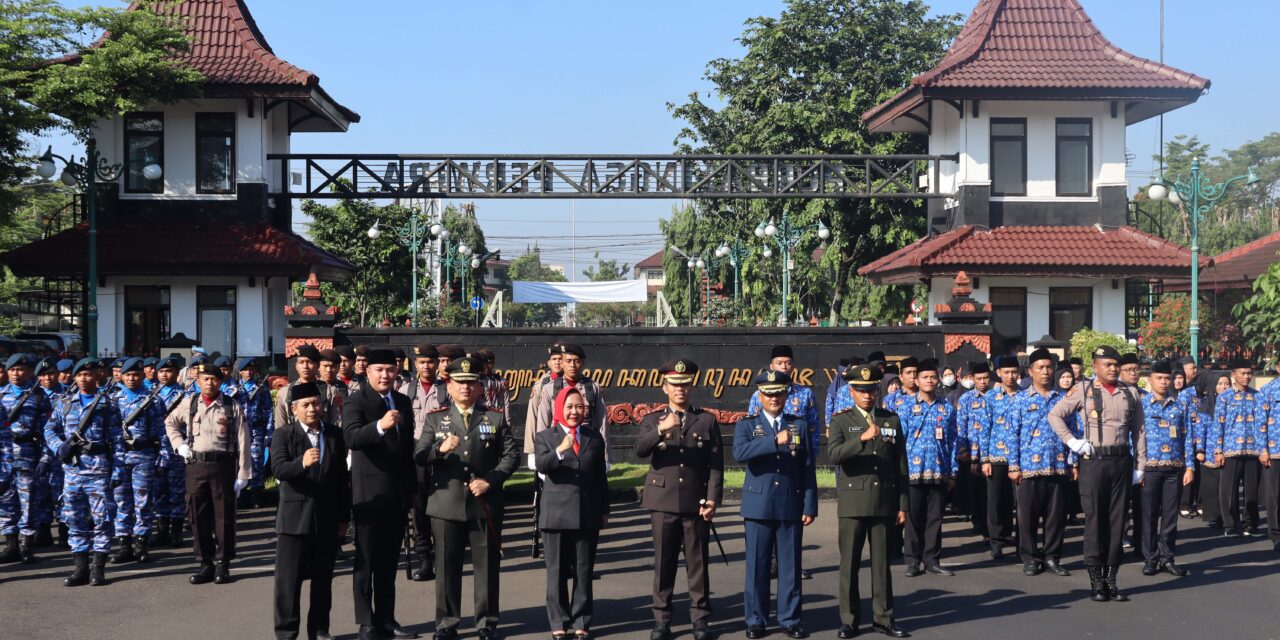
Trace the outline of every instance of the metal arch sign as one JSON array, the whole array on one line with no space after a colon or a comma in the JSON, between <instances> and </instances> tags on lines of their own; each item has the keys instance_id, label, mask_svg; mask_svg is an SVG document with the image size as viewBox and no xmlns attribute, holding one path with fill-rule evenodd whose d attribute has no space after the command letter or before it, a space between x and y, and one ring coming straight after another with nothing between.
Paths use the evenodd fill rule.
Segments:
<instances>
[{"instance_id":1,"label":"metal arch sign","mask_svg":"<svg viewBox=\"0 0 1280 640\"><path fill-rule=\"evenodd\" d=\"M448 155L375 154L271 154L267 157L284 188L271 196L317 199L438 198L492 199L583 198L640 199L725 198L773 199L852 198L930 199L955 197L939 188L943 164L958 162L958 155Z\"/></svg>"}]
</instances>

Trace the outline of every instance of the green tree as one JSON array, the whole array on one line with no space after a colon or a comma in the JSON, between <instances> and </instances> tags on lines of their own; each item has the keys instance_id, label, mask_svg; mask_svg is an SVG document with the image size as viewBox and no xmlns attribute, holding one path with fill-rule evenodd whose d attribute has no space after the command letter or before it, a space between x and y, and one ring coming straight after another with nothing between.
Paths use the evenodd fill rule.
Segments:
<instances>
[{"instance_id":1,"label":"green tree","mask_svg":"<svg viewBox=\"0 0 1280 640\"><path fill-rule=\"evenodd\" d=\"M514 281L535 281L562 282L567 280L563 274L542 263L540 250L536 245L512 261L508 268L509 278ZM552 304L512 303L504 307L505 321L512 326L556 324L560 322L564 305Z\"/></svg>"},{"instance_id":2,"label":"green tree","mask_svg":"<svg viewBox=\"0 0 1280 640\"><path fill-rule=\"evenodd\" d=\"M352 263L356 268L349 281L339 284L325 283L322 287L326 300L338 307L342 319L360 326L377 326L385 318L391 318L393 326L407 313L411 298L410 254L394 231L406 224L413 213L411 209L397 205L379 206L368 200L343 199L332 205L310 200L302 202L302 210L311 220L309 235L316 245ZM377 239L370 238L368 232L376 223L383 232ZM425 289L426 273L421 262L419 284Z\"/></svg>"},{"instance_id":3,"label":"green tree","mask_svg":"<svg viewBox=\"0 0 1280 640\"><path fill-rule=\"evenodd\" d=\"M711 60L705 77L715 86L714 98L692 93L687 103L669 106L674 116L686 122L675 143L685 152L720 153L901 154L926 152L925 139L907 134L871 135L860 115L909 84L913 77L936 64L960 28L960 15L930 16L928 6L918 0L788 0L780 17L752 17L739 41L747 51L741 58ZM766 218L778 219L785 208L793 222L809 226L822 219L835 233L819 264L806 259L817 246L815 234L808 234L796 251L791 306L800 310L822 305L822 315L844 320L901 318L911 288L895 288L879 297L845 294L866 285L854 275L857 267L920 238L927 224L917 201L851 200L754 201L729 213L733 221L716 226L741 235ZM764 318L776 317L779 287L765 274L780 273L776 250L771 266L755 251L743 269L743 281L752 290L744 305L746 314ZM699 213L705 217L718 209L719 203L699 203ZM830 286L812 286L823 273L830 273Z\"/></svg>"},{"instance_id":4,"label":"green tree","mask_svg":"<svg viewBox=\"0 0 1280 640\"><path fill-rule=\"evenodd\" d=\"M1280 308L1280 262L1272 264L1266 272L1253 281L1252 294L1233 308L1233 313L1243 334L1245 343L1254 349L1255 354L1274 356L1280 347L1280 314L1276 313L1276 309Z\"/></svg>"},{"instance_id":5,"label":"green tree","mask_svg":"<svg viewBox=\"0 0 1280 640\"><path fill-rule=\"evenodd\" d=\"M637 318L644 316L645 303L633 302L631 303L593 303L576 305L576 322L578 326L593 326L608 327L629 326L636 323ZM596 251L595 256L597 264L586 268L582 273L588 280L597 282L627 280L630 272L630 265L612 259L604 261Z\"/></svg>"},{"instance_id":6,"label":"green tree","mask_svg":"<svg viewBox=\"0 0 1280 640\"><path fill-rule=\"evenodd\" d=\"M6 225L22 198L17 187L31 176L32 157L41 151L30 146L34 137L56 130L67 131L81 140L88 140L93 123L130 111L199 95L200 73L176 63L173 53L189 50L190 43L178 18L146 10L164 3L145 0L140 11L97 7L69 8L54 0L0 0L0 113L5 114L0 120L0 225ZM73 54L81 56L76 64L47 64L49 60Z\"/></svg>"}]
</instances>

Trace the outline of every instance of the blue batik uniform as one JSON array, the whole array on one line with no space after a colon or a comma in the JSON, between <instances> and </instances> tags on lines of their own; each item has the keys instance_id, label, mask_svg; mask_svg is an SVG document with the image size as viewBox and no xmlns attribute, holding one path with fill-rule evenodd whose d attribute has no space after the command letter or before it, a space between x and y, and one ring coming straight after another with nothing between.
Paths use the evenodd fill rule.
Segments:
<instances>
[{"instance_id":1,"label":"blue batik uniform","mask_svg":"<svg viewBox=\"0 0 1280 640\"><path fill-rule=\"evenodd\" d=\"M931 402L917 396L899 417L906 437L908 466L908 479L911 484L941 483L954 478L958 472L958 463L955 455L957 438L956 411L953 405L940 397Z\"/></svg>"},{"instance_id":2,"label":"blue batik uniform","mask_svg":"<svg viewBox=\"0 0 1280 640\"><path fill-rule=\"evenodd\" d=\"M185 460L174 452L166 433L160 442L161 454L158 459L153 498L156 504L155 513L158 518L184 518L186 514L185 498L186 484ZM167 415L173 407L188 395L183 387L175 382L161 388L157 398L163 401L163 413Z\"/></svg>"},{"instance_id":3,"label":"blue batik uniform","mask_svg":"<svg viewBox=\"0 0 1280 640\"><path fill-rule=\"evenodd\" d=\"M1154 395L1149 393L1141 398L1140 402L1144 412L1145 426L1146 458L1145 470L1194 468L1196 447L1192 434L1193 422L1186 410L1186 406L1178 400L1171 398L1159 402Z\"/></svg>"},{"instance_id":4,"label":"blue batik uniform","mask_svg":"<svg viewBox=\"0 0 1280 640\"><path fill-rule=\"evenodd\" d=\"M100 397L91 418L78 433L89 443L89 450L77 460L63 463L66 480L64 491L62 520L68 525L71 550L76 553L93 552L108 553L114 530L113 516L116 510L111 485L115 462L124 459L125 451L120 416L113 400L105 395L86 395L78 393L61 399L45 426L44 435L48 447L60 454L69 446L68 439L79 427L83 414Z\"/></svg>"},{"instance_id":5,"label":"blue batik uniform","mask_svg":"<svg viewBox=\"0 0 1280 640\"><path fill-rule=\"evenodd\" d=\"M1251 388L1240 390L1233 387L1218 396L1213 424L1210 428L1209 437L1214 440L1223 456L1229 458L1234 457L1259 456L1263 452L1266 438L1267 403L1259 392Z\"/></svg>"},{"instance_id":6,"label":"blue batik uniform","mask_svg":"<svg viewBox=\"0 0 1280 640\"><path fill-rule=\"evenodd\" d=\"M980 462L982 453L981 444L989 416L985 395L976 389L972 389L961 395L957 401L957 442L956 446L957 454L967 452L973 462Z\"/></svg>"},{"instance_id":7,"label":"blue batik uniform","mask_svg":"<svg viewBox=\"0 0 1280 640\"><path fill-rule=\"evenodd\" d=\"M985 396L985 401L988 411L987 427L983 434L980 446L982 457L981 462L995 464L1008 464L1013 448L1018 446L1017 434L1013 430L1009 418L1009 414L1021 390L1009 394L1002 385L989 390Z\"/></svg>"},{"instance_id":8,"label":"blue batik uniform","mask_svg":"<svg viewBox=\"0 0 1280 640\"><path fill-rule=\"evenodd\" d=\"M1069 450L1053 430L1047 419L1050 411L1064 396L1063 392L1055 387L1045 397L1032 387L1019 393L1014 398L1006 415L1012 433L1016 435L1017 446L1010 451L1008 471L1020 473L1023 478L1059 476L1069 476L1075 461ZM1074 413L1068 420L1068 425L1074 433Z\"/></svg>"},{"instance_id":9,"label":"blue batik uniform","mask_svg":"<svg viewBox=\"0 0 1280 640\"><path fill-rule=\"evenodd\" d=\"M11 383L0 388L0 411L6 420L21 398L22 404L8 426L11 438L9 446L14 477L9 490L0 499L0 514L3 518L0 530L5 535L20 534L24 536L34 536L38 527L48 525L53 504L53 497L50 491L47 468L51 463L51 458L44 446L41 429L48 418L51 406L47 394L34 383L23 388Z\"/></svg>"},{"instance_id":10,"label":"blue batik uniform","mask_svg":"<svg viewBox=\"0 0 1280 640\"><path fill-rule=\"evenodd\" d=\"M274 419L270 393L264 384L256 380L250 379L222 385L223 394L237 401L243 410L251 438L250 445L253 469L253 475L249 485L250 489L263 489L267 473L265 455L272 435Z\"/></svg>"},{"instance_id":11,"label":"blue batik uniform","mask_svg":"<svg viewBox=\"0 0 1280 640\"><path fill-rule=\"evenodd\" d=\"M156 506L154 496L155 477L161 456L168 457L161 443L165 438L163 402L157 396L148 403L149 393L141 389L134 391L123 386L113 395L123 422L146 402L147 406L130 425L123 425L126 453L117 463L113 483L117 514L115 524L116 531L122 536L148 536L153 524Z\"/></svg>"},{"instance_id":12,"label":"blue batik uniform","mask_svg":"<svg viewBox=\"0 0 1280 640\"><path fill-rule=\"evenodd\" d=\"M1265 447L1273 458L1277 456L1277 448L1280 443L1280 437L1277 433L1276 423L1280 420L1280 377L1277 377L1262 387L1259 391L1267 408L1267 416L1265 422ZM1278 464L1274 460L1271 464Z\"/></svg>"},{"instance_id":13,"label":"blue batik uniform","mask_svg":"<svg viewBox=\"0 0 1280 640\"><path fill-rule=\"evenodd\" d=\"M792 384L789 389L787 401L783 409L784 413L803 419L807 425L812 425L810 436L812 450L818 450L820 446L821 433L817 426L821 424L819 415L811 388ZM759 415L762 411L759 399L759 392L752 394L748 410L748 415Z\"/></svg>"},{"instance_id":14,"label":"blue batik uniform","mask_svg":"<svg viewBox=\"0 0 1280 640\"><path fill-rule=\"evenodd\" d=\"M766 413L745 417L736 424L733 446L734 459L746 466L740 513L745 520L746 552L746 578L744 592L744 613L747 626L767 626L770 595L770 558L776 544L778 569L777 622L784 627L801 623L801 586L799 581L802 541L801 515L817 516L817 499L815 462L816 450L810 446L814 429L801 418L784 413L778 419L781 425L772 424ZM776 445L777 433L783 428L791 429L794 445Z\"/></svg>"},{"instance_id":15,"label":"blue batik uniform","mask_svg":"<svg viewBox=\"0 0 1280 640\"><path fill-rule=\"evenodd\" d=\"M849 385L845 384L839 383L840 379L832 384L833 393L828 393L825 418L829 426L832 417L837 414L854 408L854 403Z\"/></svg>"},{"instance_id":16,"label":"blue batik uniform","mask_svg":"<svg viewBox=\"0 0 1280 640\"><path fill-rule=\"evenodd\" d=\"M884 408L897 414L901 417L903 411L909 410L910 405L915 402L915 397L917 392L908 391L904 389L900 389L887 395L884 401Z\"/></svg>"}]
</instances>

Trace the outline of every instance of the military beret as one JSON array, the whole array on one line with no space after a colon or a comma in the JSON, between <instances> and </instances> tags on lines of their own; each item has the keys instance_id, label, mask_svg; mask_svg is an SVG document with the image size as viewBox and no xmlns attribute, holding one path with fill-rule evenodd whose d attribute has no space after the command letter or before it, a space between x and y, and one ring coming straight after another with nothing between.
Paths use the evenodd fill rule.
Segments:
<instances>
[{"instance_id":1,"label":"military beret","mask_svg":"<svg viewBox=\"0 0 1280 640\"><path fill-rule=\"evenodd\" d=\"M53 372L54 366L54 360L50 357L45 357L39 361L35 367L35 373L37 376Z\"/></svg>"},{"instance_id":2,"label":"military beret","mask_svg":"<svg viewBox=\"0 0 1280 640\"><path fill-rule=\"evenodd\" d=\"M784 345L776 345L771 349L770 356L770 360L781 357L794 358L792 346L783 344Z\"/></svg>"},{"instance_id":3,"label":"military beret","mask_svg":"<svg viewBox=\"0 0 1280 640\"><path fill-rule=\"evenodd\" d=\"M990 373L991 369L990 364L984 360L979 362L972 362L968 364L968 369L971 374L986 373Z\"/></svg>"},{"instance_id":4,"label":"military beret","mask_svg":"<svg viewBox=\"0 0 1280 640\"><path fill-rule=\"evenodd\" d=\"M1118 360L1119 366L1131 365L1135 365L1139 364L1139 359L1137 353L1135 352L1122 354Z\"/></svg>"},{"instance_id":5,"label":"military beret","mask_svg":"<svg viewBox=\"0 0 1280 640\"><path fill-rule=\"evenodd\" d=\"M921 361L916 365L918 374L919 372L932 371L937 373L939 369L939 364L937 360L932 358L928 358Z\"/></svg>"},{"instance_id":6,"label":"military beret","mask_svg":"<svg viewBox=\"0 0 1280 640\"><path fill-rule=\"evenodd\" d=\"M155 357L148 357L143 359L142 364L143 367L155 367L159 363L159 359Z\"/></svg>"},{"instance_id":7,"label":"military beret","mask_svg":"<svg viewBox=\"0 0 1280 640\"><path fill-rule=\"evenodd\" d=\"M1012 355L1002 355L994 357L994 366L997 370L1007 368L1019 368L1019 365L1017 357Z\"/></svg>"},{"instance_id":8,"label":"military beret","mask_svg":"<svg viewBox=\"0 0 1280 640\"><path fill-rule=\"evenodd\" d=\"M295 402L309 398L321 396L318 386L314 382L298 383L292 387L289 392L289 397L291 402Z\"/></svg>"},{"instance_id":9,"label":"military beret","mask_svg":"<svg viewBox=\"0 0 1280 640\"><path fill-rule=\"evenodd\" d=\"M397 357L394 351L384 348L377 348L368 350L367 357L367 365L390 365L394 366L398 364Z\"/></svg>"},{"instance_id":10,"label":"military beret","mask_svg":"<svg viewBox=\"0 0 1280 640\"><path fill-rule=\"evenodd\" d=\"M340 364L340 356L334 349L327 349L320 352L320 360L326 362L333 364Z\"/></svg>"},{"instance_id":11,"label":"military beret","mask_svg":"<svg viewBox=\"0 0 1280 640\"><path fill-rule=\"evenodd\" d=\"M885 355L883 351L874 351L868 355L867 360L868 363L877 362L881 362L885 361Z\"/></svg>"},{"instance_id":12,"label":"military beret","mask_svg":"<svg viewBox=\"0 0 1280 640\"><path fill-rule=\"evenodd\" d=\"M213 364L204 363L206 364L199 364L196 370L197 375L211 375L221 379L223 378L221 368Z\"/></svg>"},{"instance_id":13,"label":"military beret","mask_svg":"<svg viewBox=\"0 0 1280 640\"><path fill-rule=\"evenodd\" d=\"M122 356L114 359L109 367L113 369L122 367L124 362L129 358Z\"/></svg>"},{"instance_id":14,"label":"military beret","mask_svg":"<svg viewBox=\"0 0 1280 640\"><path fill-rule=\"evenodd\" d=\"M441 358L447 358L452 359L465 357L466 353L465 349L459 345L455 344L447 344L438 346L438 356Z\"/></svg>"},{"instance_id":15,"label":"military beret","mask_svg":"<svg viewBox=\"0 0 1280 640\"><path fill-rule=\"evenodd\" d=\"M414 347L414 355L418 358L424 358L435 359L439 357L439 352L436 346L430 343L423 342Z\"/></svg>"},{"instance_id":16,"label":"military beret","mask_svg":"<svg viewBox=\"0 0 1280 640\"><path fill-rule=\"evenodd\" d=\"M255 358L249 356L245 356L238 359L235 364L234 369L235 371L239 372L251 367L256 367Z\"/></svg>"},{"instance_id":17,"label":"military beret","mask_svg":"<svg viewBox=\"0 0 1280 640\"><path fill-rule=\"evenodd\" d=\"M1098 347L1092 352L1092 360L1106 359L1119 360L1120 356L1119 352L1113 347L1104 345Z\"/></svg>"},{"instance_id":18,"label":"military beret","mask_svg":"<svg viewBox=\"0 0 1280 640\"><path fill-rule=\"evenodd\" d=\"M72 369L72 375L77 374L82 371L93 371L99 369L101 366L101 362L98 358L85 357L76 362Z\"/></svg>"},{"instance_id":19,"label":"military beret","mask_svg":"<svg viewBox=\"0 0 1280 640\"><path fill-rule=\"evenodd\" d=\"M140 372L142 369L142 359L135 357L126 360L120 365L121 373L136 371Z\"/></svg>"},{"instance_id":20,"label":"military beret","mask_svg":"<svg viewBox=\"0 0 1280 640\"><path fill-rule=\"evenodd\" d=\"M1032 352L1027 359L1027 365L1029 366L1033 363L1042 360L1048 360L1052 361L1054 357L1052 353L1048 349L1040 348Z\"/></svg>"},{"instance_id":21,"label":"military beret","mask_svg":"<svg viewBox=\"0 0 1280 640\"><path fill-rule=\"evenodd\" d=\"M851 387L868 390L876 388L883 378L883 373L876 367L864 365L855 365L847 368L843 374L843 378Z\"/></svg>"},{"instance_id":22,"label":"military beret","mask_svg":"<svg viewBox=\"0 0 1280 640\"><path fill-rule=\"evenodd\" d=\"M478 380L481 368L481 364L474 358L467 356L452 359L446 369L449 376L450 380L457 382L473 382Z\"/></svg>"},{"instance_id":23,"label":"military beret","mask_svg":"<svg viewBox=\"0 0 1280 640\"><path fill-rule=\"evenodd\" d=\"M1227 369L1233 371L1239 369L1246 369L1253 370L1253 365L1249 360L1240 358L1230 360L1227 364Z\"/></svg>"},{"instance_id":24,"label":"military beret","mask_svg":"<svg viewBox=\"0 0 1280 640\"><path fill-rule=\"evenodd\" d=\"M162 369L171 368L175 369L181 366L178 357L171 356L160 361L155 368Z\"/></svg>"},{"instance_id":25,"label":"military beret","mask_svg":"<svg viewBox=\"0 0 1280 640\"><path fill-rule=\"evenodd\" d=\"M1079 357L1072 357L1068 360L1070 365L1076 365L1083 366L1083 359Z\"/></svg>"},{"instance_id":26,"label":"military beret","mask_svg":"<svg viewBox=\"0 0 1280 640\"><path fill-rule=\"evenodd\" d=\"M767 395L781 394L787 392L792 381L788 374L771 370L763 370L758 373L755 379L755 383L760 392Z\"/></svg>"},{"instance_id":27,"label":"military beret","mask_svg":"<svg viewBox=\"0 0 1280 640\"><path fill-rule=\"evenodd\" d=\"M71 371L75 364L75 361L68 359L62 359L58 360L55 366L59 372L67 372Z\"/></svg>"},{"instance_id":28,"label":"military beret","mask_svg":"<svg viewBox=\"0 0 1280 640\"><path fill-rule=\"evenodd\" d=\"M191 358L190 363L191 366L198 366L204 364L208 358L205 354L201 353L196 355Z\"/></svg>"},{"instance_id":29,"label":"military beret","mask_svg":"<svg viewBox=\"0 0 1280 640\"><path fill-rule=\"evenodd\" d=\"M19 366L24 366L29 367L33 366L34 360L33 355L26 353L17 353L10 356L5 363L5 368L8 369Z\"/></svg>"},{"instance_id":30,"label":"military beret","mask_svg":"<svg viewBox=\"0 0 1280 640\"><path fill-rule=\"evenodd\" d=\"M191 350L193 354L200 354L207 355L207 350L200 346L192 346Z\"/></svg>"},{"instance_id":31,"label":"military beret","mask_svg":"<svg viewBox=\"0 0 1280 640\"><path fill-rule=\"evenodd\" d=\"M296 357L305 358L318 363L320 359L320 354L319 349L312 345L308 344L303 345L298 347L296 351Z\"/></svg>"},{"instance_id":32,"label":"military beret","mask_svg":"<svg viewBox=\"0 0 1280 640\"><path fill-rule=\"evenodd\" d=\"M697 364L692 360L680 358L668 361L660 367L659 372L666 382L675 385L682 385L691 384L694 380L696 375L700 370Z\"/></svg>"},{"instance_id":33,"label":"military beret","mask_svg":"<svg viewBox=\"0 0 1280 640\"><path fill-rule=\"evenodd\" d=\"M340 357L354 361L356 356L355 350L350 346L342 346L334 347Z\"/></svg>"},{"instance_id":34,"label":"military beret","mask_svg":"<svg viewBox=\"0 0 1280 640\"><path fill-rule=\"evenodd\" d=\"M226 356L219 356L213 361L213 365L217 367L231 367L233 363L230 357Z\"/></svg>"},{"instance_id":35,"label":"military beret","mask_svg":"<svg viewBox=\"0 0 1280 640\"><path fill-rule=\"evenodd\" d=\"M488 363L496 363L496 355L490 348L480 348L475 351L474 355L479 358Z\"/></svg>"},{"instance_id":36,"label":"military beret","mask_svg":"<svg viewBox=\"0 0 1280 640\"><path fill-rule=\"evenodd\" d=\"M1174 363L1170 360L1164 359L1156 362L1151 366L1151 374L1161 374L1172 375L1174 370Z\"/></svg>"},{"instance_id":37,"label":"military beret","mask_svg":"<svg viewBox=\"0 0 1280 640\"><path fill-rule=\"evenodd\" d=\"M560 353L563 355L574 355L584 359L586 358L585 351L581 346L573 343L560 343Z\"/></svg>"},{"instance_id":38,"label":"military beret","mask_svg":"<svg viewBox=\"0 0 1280 640\"><path fill-rule=\"evenodd\" d=\"M353 352L355 353L357 357L366 357L370 348L366 345L360 345L353 348Z\"/></svg>"},{"instance_id":39,"label":"military beret","mask_svg":"<svg viewBox=\"0 0 1280 640\"><path fill-rule=\"evenodd\" d=\"M913 368L918 369L919 365L919 362L915 357L909 356L898 362L899 371L905 371L906 369Z\"/></svg>"}]
</instances>

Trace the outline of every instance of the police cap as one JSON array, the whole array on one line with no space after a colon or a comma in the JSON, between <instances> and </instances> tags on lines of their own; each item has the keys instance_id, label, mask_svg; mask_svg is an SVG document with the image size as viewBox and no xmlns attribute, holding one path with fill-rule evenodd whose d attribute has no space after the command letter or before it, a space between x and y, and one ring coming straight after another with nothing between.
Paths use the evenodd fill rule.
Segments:
<instances>
[{"instance_id":1,"label":"police cap","mask_svg":"<svg viewBox=\"0 0 1280 640\"><path fill-rule=\"evenodd\" d=\"M789 389L790 385L792 381L790 376L785 373L770 370L766 370L758 373L755 379L756 386L760 392L766 395L774 395L786 393Z\"/></svg>"},{"instance_id":2,"label":"police cap","mask_svg":"<svg viewBox=\"0 0 1280 640\"><path fill-rule=\"evenodd\" d=\"M450 380L458 382L473 382L477 380L482 367L478 360L472 357L465 356L458 358L452 359L446 369L449 376Z\"/></svg>"},{"instance_id":3,"label":"police cap","mask_svg":"<svg viewBox=\"0 0 1280 640\"><path fill-rule=\"evenodd\" d=\"M683 358L668 361L660 367L659 372L665 382L674 385L684 385L691 384L694 380L696 375L700 370L698 366L694 361Z\"/></svg>"},{"instance_id":4,"label":"police cap","mask_svg":"<svg viewBox=\"0 0 1280 640\"><path fill-rule=\"evenodd\" d=\"M883 374L878 367L874 367L866 365L858 365L848 367L843 374L843 379L852 387L861 390L871 390L876 388L883 378Z\"/></svg>"},{"instance_id":5,"label":"police cap","mask_svg":"<svg viewBox=\"0 0 1280 640\"><path fill-rule=\"evenodd\" d=\"M1119 360L1120 356L1119 352L1114 347L1103 345L1096 348L1092 353L1092 359L1095 361L1105 359Z\"/></svg>"}]
</instances>

